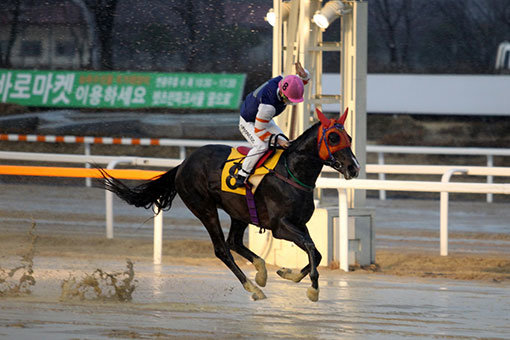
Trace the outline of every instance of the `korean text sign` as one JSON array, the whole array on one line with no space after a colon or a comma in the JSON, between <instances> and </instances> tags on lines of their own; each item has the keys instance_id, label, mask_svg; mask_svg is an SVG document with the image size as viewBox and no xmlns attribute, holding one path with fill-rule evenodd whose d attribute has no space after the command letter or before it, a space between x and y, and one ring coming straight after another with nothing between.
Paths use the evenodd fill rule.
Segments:
<instances>
[{"instance_id":1,"label":"korean text sign","mask_svg":"<svg viewBox=\"0 0 510 340\"><path fill-rule=\"evenodd\" d=\"M0 69L0 103L13 103L28 106L107 108L140 108L145 107L211 109L238 109L243 91L245 74L213 74L179 73L121 72L69 71L48 71L16 70Z\"/></svg>"}]
</instances>

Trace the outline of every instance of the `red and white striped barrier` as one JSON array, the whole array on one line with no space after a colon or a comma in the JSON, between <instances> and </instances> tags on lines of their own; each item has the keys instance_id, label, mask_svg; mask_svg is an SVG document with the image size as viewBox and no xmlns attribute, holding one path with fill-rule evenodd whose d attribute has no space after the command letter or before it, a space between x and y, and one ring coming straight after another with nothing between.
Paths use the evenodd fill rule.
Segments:
<instances>
[{"instance_id":1,"label":"red and white striped barrier","mask_svg":"<svg viewBox=\"0 0 510 340\"><path fill-rule=\"evenodd\" d=\"M138 145L160 145L160 139L150 138L123 138L103 137L81 136L70 136L48 135L36 135L14 134L0 134L0 141L12 141L35 142L65 143L77 143L100 144Z\"/></svg>"},{"instance_id":2,"label":"red and white striped barrier","mask_svg":"<svg viewBox=\"0 0 510 340\"><path fill-rule=\"evenodd\" d=\"M218 144L223 144L233 146L238 146L242 145L249 146L248 142L229 140L203 140L156 138L145 138L103 137L79 136L38 135L14 134L0 134L0 141L38 142L59 143L82 143L86 145L95 144L135 145L156 146L176 146L181 148L183 153L185 147L200 147L211 143Z\"/></svg>"}]
</instances>

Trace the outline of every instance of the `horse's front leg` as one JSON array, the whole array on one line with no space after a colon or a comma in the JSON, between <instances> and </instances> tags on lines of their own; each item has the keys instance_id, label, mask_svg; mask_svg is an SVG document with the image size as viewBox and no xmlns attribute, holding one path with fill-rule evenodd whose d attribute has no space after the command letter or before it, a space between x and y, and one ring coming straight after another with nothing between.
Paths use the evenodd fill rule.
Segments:
<instances>
[{"instance_id":1,"label":"horse's front leg","mask_svg":"<svg viewBox=\"0 0 510 340\"><path fill-rule=\"evenodd\" d=\"M284 269L280 269L277 273L282 277L297 282L301 281L308 273L313 285L308 289L307 294L308 298L312 301L317 301L319 293L318 281L319 275L317 267L321 259L321 255L317 250L310 236L306 226L298 227L293 224L285 218L281 219L279 227L273 230L273 237L285 239L293 242L308 254L309 264L302 269L299 273L294 273L290 270Z\"/></svg>"}]
</instances>

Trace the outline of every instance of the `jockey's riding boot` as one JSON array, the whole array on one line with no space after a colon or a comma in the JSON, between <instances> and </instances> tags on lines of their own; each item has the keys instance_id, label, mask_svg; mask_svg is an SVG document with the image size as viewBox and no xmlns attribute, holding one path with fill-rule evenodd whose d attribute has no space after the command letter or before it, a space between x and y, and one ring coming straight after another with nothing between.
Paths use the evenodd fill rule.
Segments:
<instances>
[{"instance_id":1,"label":"jockey's riding boot","mask_svg":"<svg viewBox=\"0 0 510 340\"><path fill-rule=\"evenodd\" d=\"M236 179L235 186L236 188L243 187L245 186L246 180L246 176L240 175L242 174L237 174Z\"/></svg>"},{"instance_id":2,"label":"jockey's riding boot","mask_svg":"<svg viewBox=\"0 0 510 340\"><path fill-rule=\"evenodd\" d=\"M241 168L238 172L236 176L236 180L235 185L236 188L243 187L244 187L246 182L247 182L247 177L248 177L250 173Z\"/></svg>"}]
</instances>

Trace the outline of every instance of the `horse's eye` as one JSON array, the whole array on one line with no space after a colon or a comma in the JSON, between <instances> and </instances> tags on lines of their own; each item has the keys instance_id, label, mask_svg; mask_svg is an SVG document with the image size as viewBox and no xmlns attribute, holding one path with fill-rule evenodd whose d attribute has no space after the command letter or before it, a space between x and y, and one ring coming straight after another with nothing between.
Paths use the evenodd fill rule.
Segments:
<instances>
[{"instance_id":1,"label":"horse's eye","mask_svg":"<svg viewBox=\"0 0 510 340\"><path fill-rule=\"evenodd\" d=\"M333 132L328 135L328 143L330 146L334 146L339 144L340 142L341 137L340 136L338 133Z\"/></svg>"}]
</instances>

